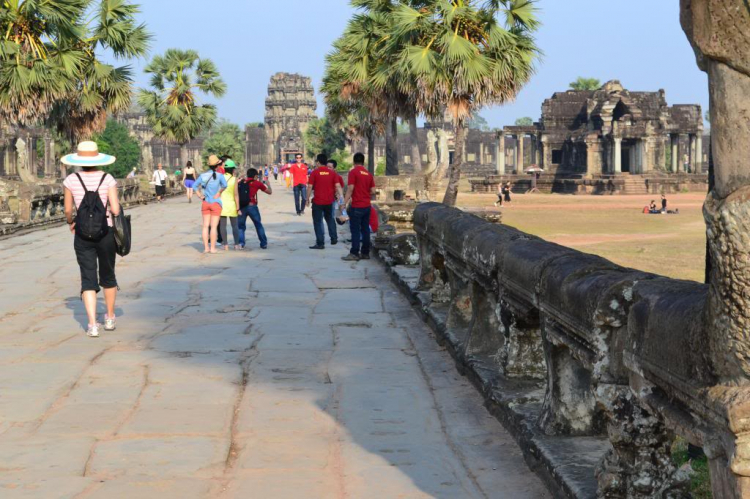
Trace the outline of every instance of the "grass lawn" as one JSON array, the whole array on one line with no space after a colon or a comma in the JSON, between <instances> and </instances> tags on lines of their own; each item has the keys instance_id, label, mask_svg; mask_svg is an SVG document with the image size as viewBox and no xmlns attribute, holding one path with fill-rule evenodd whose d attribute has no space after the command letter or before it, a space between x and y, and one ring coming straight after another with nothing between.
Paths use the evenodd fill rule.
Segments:
<instances>
[{"instance_id":1,"label":"grass lawn","mask_svg":"<svg viewBox=\"0 0 750 499\"><path fill-rule=\"evenodd\" d=\"M703 195L693 193L668 195L669 209L679 209L680 215L646 215L641 210L654 198L660 206L659 196L607 196L539 194L514 195L511 205L501 208L493 207L496 195L460 193L457 205L465 208L503 210L503 223L553 242L604 257L620 265L676 278L703 282L705 261L705 226L702 216Z\"/></svg>"}]
</instances>

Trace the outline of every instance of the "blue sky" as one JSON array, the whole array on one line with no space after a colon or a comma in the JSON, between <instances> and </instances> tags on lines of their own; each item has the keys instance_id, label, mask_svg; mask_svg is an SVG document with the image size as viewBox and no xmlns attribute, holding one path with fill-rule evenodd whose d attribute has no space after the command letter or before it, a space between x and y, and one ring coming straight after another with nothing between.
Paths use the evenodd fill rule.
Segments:
<instances>
[{"instance_id":1,"label":"blue sky","mask_svg":"<svg viewBox=\"0 0 750 499\"><path fill-rule=\"evenodd\" d=\"M538 34L538 42L544 53L536 75L513 103L487 109L481 113L493 127L511 124L520 116L539 118L542 101L556 91L562 91L578 76L596 77L602 80L619 79L626 88L633 90L666 90L668 103L700 103L706 110L708 103L707 77L697 69L693 53L679 25L679 0L540 0L538 4L543 25ZM217 102L221 116L239 124L263 120L265 93L270 76L279 71L296 72L311 76L317 91L324 68L324 58L334 40L339 36L352 12L347 0L214 0L208 3L202 0L142 0L142 17L156 37L151 52L160 53L172 47L197 49L202 56L214 59L228 85L228 94ZM133 64L140 84L146 84L147 78L141 73L146 61L137 61Z\"/></svg>"}]
</instances>

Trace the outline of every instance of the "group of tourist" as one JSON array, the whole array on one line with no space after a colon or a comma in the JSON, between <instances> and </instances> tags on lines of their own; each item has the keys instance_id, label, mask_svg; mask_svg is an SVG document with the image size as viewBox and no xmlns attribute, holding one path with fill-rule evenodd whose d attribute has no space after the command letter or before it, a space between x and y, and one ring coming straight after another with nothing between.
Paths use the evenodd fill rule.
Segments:
<instances>
[{"instance_id":1,"label":"group of tourist","mask_svg":"<svg viewBox=\"0 0 750 499\"><path fill-rule=\"evenodd\" d=\"M503 208L504 204L509 206L511 202L511 198L512 186L510 180L504 183L500 182L498 185L497 194L498 200L494 204L495 207L501 206Z\"/></svg>"}]
</instances>

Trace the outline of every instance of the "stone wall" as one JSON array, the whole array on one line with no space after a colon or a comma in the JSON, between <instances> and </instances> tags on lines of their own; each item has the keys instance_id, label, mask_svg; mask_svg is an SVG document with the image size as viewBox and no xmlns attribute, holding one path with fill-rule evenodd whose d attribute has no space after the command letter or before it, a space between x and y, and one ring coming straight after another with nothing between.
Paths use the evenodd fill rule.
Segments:
<instances>
[{"instance_id":1,"label":"stone wall","mask_svg":"<svg viewBox=\"0 0 750 499\"><path fill-rule=\"evenodd\" d=\"M58 223L64 220L64 197L62 184L34 184L0 179L0 235L5 235L23 229L50 224ZM118 186L120 201L125 207L147 202L156 198L154 188L148 184L148 180L143 178L119 179ZM168 195L176 195L184 191L174 178L169 178Z\"/></svg>"},{"instance_id":2,"label":"stone wall","mask_svg":"<svg viewBox=\"0 0 750 499\"><path fill-rule=\"evenodd\" d=\"M489 409L511 429L529 458L561 495L572 497L665 498L686 497L690 477L673 466L669 450L675 434L704 449L710 460L715 497L750 497L750 492L727 493L750 467L744 445L750 390L746 384L722 385L719 377L723 368L709 355L711 339L706 321L710 308L708 285L679 281L615 265L605 259L553 244L509 227L488 223L467 213L435 203L418 206L413 217L416 236L400 235L394 251L400 262L419 261L417 266L392 267L393 273L467 375L485 395ZM403 254L413 246L415 257Z\"/></svg>"}]
</instances>

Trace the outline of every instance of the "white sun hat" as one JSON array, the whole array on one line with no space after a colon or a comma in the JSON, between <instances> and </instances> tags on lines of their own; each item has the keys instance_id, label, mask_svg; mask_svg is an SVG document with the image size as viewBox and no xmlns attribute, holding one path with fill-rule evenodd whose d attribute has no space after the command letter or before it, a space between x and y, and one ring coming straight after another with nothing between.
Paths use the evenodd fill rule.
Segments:
<instances>
[{"instance_id":1,"label":"white sun hat","mask_svg":"<svg viewBox=\"0 0 750 499\"><path fill-rule=\"evenodd\" d=\"M114 156L103 154L99 152L97 143L91 141L85 141L78 144L77 153L65 156L60 160L63 164L71 166L87 167L104 166L113 164L116 160Z\"/></svg>"}]
</instances>

